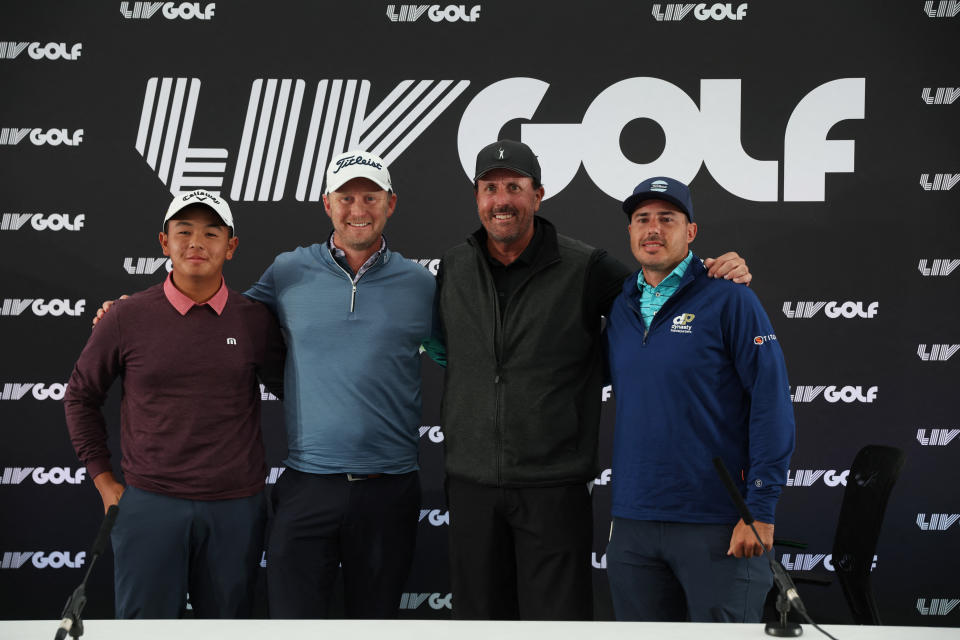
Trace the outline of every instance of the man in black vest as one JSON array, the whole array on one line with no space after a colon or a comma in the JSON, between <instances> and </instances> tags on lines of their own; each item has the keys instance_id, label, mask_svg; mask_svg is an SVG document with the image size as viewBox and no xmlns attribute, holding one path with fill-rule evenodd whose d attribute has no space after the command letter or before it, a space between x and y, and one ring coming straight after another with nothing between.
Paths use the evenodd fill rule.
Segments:
<instances>
[{"instance_id":1,"label":"man in black vest","mask_svg":"<svg viewBox=\"0 0 960 640\"><path fill-rule=\"evenodd\" d=\"M454 617L465 619L593 619L593 602L590 556L592 544L592 508L588 484L597 473L597 440L603 378L601 354L601 316L607 313L630 270L605 252L559 234L551 223L536 215L544 196L539 163L531 149L523 143L502 139L478 153L474 183L481 228L443 256L438 282L438 305L447 359L443 405ZM741 257L730 253L705 263L711 275L745 283L752 279Z\"/></svg>"}]
</instances>

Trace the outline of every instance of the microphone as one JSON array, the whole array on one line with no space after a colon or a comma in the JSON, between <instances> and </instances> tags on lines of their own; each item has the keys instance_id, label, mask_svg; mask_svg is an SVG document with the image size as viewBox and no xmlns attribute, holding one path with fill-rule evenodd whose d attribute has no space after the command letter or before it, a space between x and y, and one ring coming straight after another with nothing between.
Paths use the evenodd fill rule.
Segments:
<instances>
[{"instance_id":1,"label":"microphone","mask_svg":"<svg viewBox=\"0 0 960 640\"><path fill-rule=\"evenodd\" d=\"M95 558L101 555L105 550L110 534L118 515L119 509L117 505L111 505L108 509L106 513L97 535L91 548L91 556Z\"/></svg>"},{"instance_id":2,"label":"microphone","mask_svg":"<svg viewBox=\"0 0 960 640\"><path fill-rule=\"evenodd\" d=\"M91 548L91 560L83 580L68 599L61 614L62 619L55 635L55 640L64 640L68 633L74 638L79 638L84 632L81 614L87 602L85 587L96 559L105 551L109 536L117 518L119 510L118 505L110 505Z\"/></svg>"},{"instance_id":3,"label":"microphone","mask_svg":"<svg viewBox=\"0 0 960 640\"><path fill-rule=\"evenodd\" d=\"M781 615L780 626L771 623L767 624L765 630L768 635L786 637L802 635L802 628L794 623L788 623L786 617L791 604L800 615L812 626L832 640L837 640L816 624L808 614L804 605L790 576L779 562L770 554L768 559L776 585L785 603L778 599L777 608ZM736 508L745 524L749 526L766 554L770 551L763 542L753 524L755 520L735 484L725 465L720 457L714 457L712 461Z\"/></svg>"},{"instance_id":4,"label":"microphone","mask_svg":"<svg viewBox=\"0 0 960 640\"><path fill-rule=\"evenodd\" d=\"M717 472L721 480L725 486L738 512L746 525L750 525L756 535L756 530L752 527L754 519L726 467L723 461L720 457L714 457L712 461ZM768 550L758 535L757 537L766 552Z\"/></svg>"}]
</instances>

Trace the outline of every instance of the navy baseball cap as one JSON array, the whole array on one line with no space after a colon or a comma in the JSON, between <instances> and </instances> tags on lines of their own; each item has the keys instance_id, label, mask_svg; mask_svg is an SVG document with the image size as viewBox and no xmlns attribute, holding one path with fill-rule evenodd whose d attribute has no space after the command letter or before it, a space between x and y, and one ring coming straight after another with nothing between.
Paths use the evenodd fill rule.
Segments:
<instances>
[{"instance_id":1,"label":"navy baseball cap","mask_svg":"<svg viewBox=\"0 0 960 640\"><path fill-rule=\"evenodd\" d=\"M541 169L536 156L528 145L521 142L505 139L486 146L480 150L477 156L474 183L489 171L499 168L511 170L533 179L535 185L539 185L541 181Z\"/></svg>"},{"instance_id":2,"label":"navy baseball cap","mask_svg":"<svg viewBox=\"0 0 960 640\"><path fill-rule=\"evenodd\" d=\"M637 185L630 196L623 202L622 207L629 219L635 210L643 201L657 199L669 202L680 208L687 216L690 222L694 221L692 201L689 188L686 184L669 177L654 177L646 180Z\"/></svg>"}]
</instances>

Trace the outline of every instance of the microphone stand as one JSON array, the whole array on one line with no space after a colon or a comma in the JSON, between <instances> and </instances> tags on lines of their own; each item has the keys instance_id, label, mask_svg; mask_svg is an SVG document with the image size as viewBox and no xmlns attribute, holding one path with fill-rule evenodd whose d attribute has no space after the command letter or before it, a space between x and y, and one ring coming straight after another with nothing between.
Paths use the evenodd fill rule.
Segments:
<instances>
[{"instance_id":1,"label":"microphone stand","mask_svg":"<svg viewBox=\"0 0 960 640\"><path fill-rule=\"evenodd\" d=\"M803 632L799 624L787 621L787 615L792 607L812 626L832 640L838 640L818 626L808 614L792 580L784 568L774 557L759 535L754 525L754 519L721 458L715 456L713 463L744 523L750 527L768 558L778 592L776 608L780 616L779 623L767 623L765 627L766 634L777 637L799 637Z\"/></svg>"},{"instance_id":2,"label":"microphone stand","mask_svg":"<svg viewBox=\"0 0 960 640\"><path fill-rule=\"evenodd\" d=\"M64 640L68 633L72 638L79 639L84 633L83 621L81 615L87 601L85 590L86 584L96 561L103 552L106 546L107 539L118 514L118 508L115 504L108 509L91 551L91 560L83 580L68 599L61 614L62 619L55 636L55 640Z\"/></svg>"}]
</instances>

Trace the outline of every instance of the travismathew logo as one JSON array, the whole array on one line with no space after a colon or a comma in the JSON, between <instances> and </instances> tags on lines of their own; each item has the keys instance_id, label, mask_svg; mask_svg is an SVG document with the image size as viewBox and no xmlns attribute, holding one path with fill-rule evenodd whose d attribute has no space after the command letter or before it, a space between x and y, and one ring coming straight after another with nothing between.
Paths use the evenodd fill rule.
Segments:
<instances>
[{"instance_id":1,"label":"travismathew logo","mask_svg":"<svg viewBox=\"0 0 960 640\"><path fill-rule=\"evenodd\" d=\"M78 129L72 132L64 128L53 128L45 131L40 128L11 128L5 127L0 130L0 145L18 145L28 134L30 142L36 146L58 146L62 145L69 146L77 146L83 142L84 129Z\"/></svg>"},{"instance_id":2,"label":"travismathew logo","mask_svg":"<svg viewBox=\"0 0 960 640\"><path fill-rule=\"evenodd\" d=\"M931 88L927 87L922 90L922 99L927 105L934 104L940 105L944 104L948 105L953 104L956 99L960 96L960 88L946 87Z\"/></svg>"},{"instance_id":3,"label":"travismathew logo","mask_svg":"<svg viewBox=\"0 0 960 640\"><path fill-rule=\"evenodd\" d=\"M800 301L795 303L791 302L783 302L783 313L789 318L801 318L808 319L814 317L822 308L827 317L833 319L842 317L847 319L856 318L874 318L878 311L878 301L868 303L849 301L844 302L830 301Z\"/></svg>"},{"instance_id":4,"label":"travismathew logo","mask_svg":"<svg viewBox=\"0 0 960 640\"><path fill-rule=\"evenodd\" d=\"M326 166L331 158L350 149L361 148L381 157L388 167L471 84L467 80L402 80L379 104L367 106L372 84L365 80L322 80L309 83L316 88L312 104L304 105L307 83L300 79L257 79L252 83L237 157L232 162L233 180L228 197L233 201L277 201L283 199L291 173L296 177L296 200L319 201L323 192ZM228 149L190 147L201 83L197 78L150 78L147 82L135 147L173 194L201 187L220 192L228 169ZM309 114L309 126L300 126L302 112ZM338 135L327 135L336 128ZM299 157L299 166L291 164Z\"/></svg>"},{"instance_id":5,"label":"travismathew logo","mask_svg":"<svg viewBox=\"0 0 960 640\"><path fill-rule=\"evenodd\" d=\"M83 43L77 43L69 47L64 42L51 42L44 44L37 42L0 42L0 59L15 59L26 50L29 57L35 60L61 60L76 61L81 55Z\"/></svg>"},{"instance_id":6,"label":"travismathew logo","mask_svg":"<svg viewBox=\"0 0 960 640\"><path fill-rule=\"evenodd\" d=\"M933 259L928 266L928 259L923 259L919 261L918 268L922 276L949 276L960 264L960 259Z\"/></svg>"},{"instance_id":7,"label":"travismathew logo","mask_svg":"<svg viewBox=\"0 0 960 640\"><path fill-rule=\"evenodd\" d=\"M924 361L938 361L943 362L949 360L960 348L960 344L934 344L929 346L929 350L927 344L919 344L917 350L917 354L920 359Z\"/></svg>"},{"instance_id":8,"label":"travismathew logo","mask_svg":"<svg viewBox=\"0 0 960 640\"><path fill-rule=\"evenodd\" d=\"M823 393L823 398L828 402L832 403L843 402L849 404L854 402L873 403L877 398L878 386L870 386L864 394L862 386L846 386L842 387L832 386L814 386L798 385L791 394L791 400L795 403L810 403Z\"/></svg>"},{"instance_id":9,"label":"travismathew logo","mask_svg":"<svg viewBox=\"0 0 960 640\"><path fill-rule=\"evenodd\" d=\"M3 213L0 223L0 231L16 231L22 229L29 222L32 229L39 231L44 231L48 230L55 231L65 230L70 231L77 231L83 228L85 220L85 214L80 214L72 217L68 214L58 213L47 214L39 213Z\"/></svg>"},{"instance_id":10,"label":"travismathew logo","mask_svg":"<svg viewBox=\"0 0 960 640\"><path fill-rule=\"evenodd\" d=\"M917 610L921 615L940 616L944 616L949 614L960 603L960 599L956 598L951 599L943 598L936 598L930 599L928 604L926 598L918 598L916 605Z\"/></svg>"},{"instance_id":11,"label":"travismathew logo","mask_svg":"<svg viewBox=\"0 0 960 640\"><path fill-rule=\"evenodd\" d=\"M740 21L746 17L748 7L747 3L738 4L735 10L732 3L717 3L710 5L705 3L673 4L653 4L652 15L658 22L665 21L681 21L692 11L695 18L700 21L713 20L717 21L728 20Z\"/></svg>"},{"instance_id":12,"label":"travismathew logo","mask_svg":"<svg viewBox=\"0 0 960 640\"><path fill-rule=\"evenodd\" d=\"M208 3L201 8L201 2L141 2L120 2L120 12L126 19L151 19L157 12L162 10L162 16L170 20L176 19L189 20L193 19L210 20L214 17L216 3Z\"/></svg>"},{"instance_id":13,"label":"travismathew logo","mask_svg":"<svg viewBox=\"0 0 960 640\"><path fill-rule=\"evenodd\" d=\"M924 4L924 11L929 18L954 18L960 11L960 0L941 0L938 2L931 0L927 0Z\"/></svg>"},{"instance_id":14,"label":"travismathew logo","mask_svg":"<svg viewBox=\"0 0 960 640\"><path fill-rule=\"evenodd\" d=\"M921 174L920 184L925 191L950 191L960 180L960 173L941 173L933 174L933 180L929 179L931 174Z\"/></svg>"},{"instance_id":15,"label":"travismathew logo","mask_svg":"<svg viewBox=\"0 0 960 640\"><path fill-rule=\"evenodd\" d=\"M443 22L476 22L480 18L481 5L473 5L468 13L464 5L449 5L444 8L439 5L391 5L387 6L386 14L391 22L417 22L425 13L430 20L436 23Z\"/></svg>"}]
</instances>

